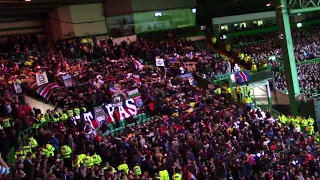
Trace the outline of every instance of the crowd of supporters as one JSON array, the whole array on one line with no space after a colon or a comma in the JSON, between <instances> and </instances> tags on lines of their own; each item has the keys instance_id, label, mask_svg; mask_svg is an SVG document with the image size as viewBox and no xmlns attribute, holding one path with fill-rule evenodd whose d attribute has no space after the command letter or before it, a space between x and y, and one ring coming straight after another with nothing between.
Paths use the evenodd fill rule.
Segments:
<instances>
[{"instance_id":1,"label":"crowd of supporters","mask_svg":"<svg viewBox=\"0 0 320 180\"><path fill-rule=\"evenodd\" d=\"M11 55L1 58L2 87L1 92L1 134L0 149L2 157L6 157L11 147L15 147L15 163L10 170L15 178L20 179L113 179L151 179L172 180L240 179L318 179L320 160L318 143L319 139L318 133L314 133L314 122L312 118L284 116L274 117L268 111L264 112L259 109L253 109L249 91L245 92L239 85L236 89L238 103L231 96L232 89L227 88L225 93L220 87L212 87L208 90L201 89L191 84L188 79L182 79L178 76L191 72L200 72L207 67L213 75L233 70L234 64L228 63L221 57L199 48L195 42L168 36L166 40L148 39L140 39L129 44L124 42L119 45L112 44L112 39L102 42L95 38L88 44L81 43L81 39L57 42L54 49L47 45L45 50L40 50L37 42L19 40L20 46L25 48L3 51ZM122 89L138 88L144 103L142 110L151 117L146 122L126 123L124 129L112 134L109 127L110 121L105 121L97 131L82 116L76 123L68 112L77 114L78 108L87 111L98 105L112 102L111 83L120 83ZM47 101L64 110L58 113L58 108L47 112L42 112L38 108L23 104L13 87L13 83L20 83L23 91L36 96L37 86L33 74L46 71L50 82L57 82L62 87L55 90ZM18 135L22 130L33 126L35 134L30 136L23 142ZM61 76L66 74L71 75L75 85L71 87L63 87ZM166 68L154 67L156 57L164 58ZM140 80L133 78L127 74L137 74ZM125 121L134 122L133 116ZM49 124L43 127L38 123ZM72 58L82 57L76 61ZM118 117L114 121L122 121ZM25 54L24 50L31 54Z\"/></svg>"},{"instance_id":2,"label":"crowd of supporters","mask_svg":"<svg viewBox=\"0 0 320 180\"><path fill-rule=\"evenodd\" d=\"M235 37L232 41L233 43L238 44L257 41L266 41L255 44L251 44L247 45L239 46L238 51L247 54L257 63L267 60L269 56L275 55L277 56L281 56L281 50L279 41L283 38L276 32L271 32L267 33L264 33L260 35L254 35ZM317 37L319 37L319 30L320 26L318 25L311 26L307 31L299 29L292 31L292 36L294 47L294 51L296 62L299 62L320 57L320 52L318 48L319 42Z\"/></svg>"},{"instance_id":3,"label":"crowd of supporters","mask_svg":"<svg viewBox=\"0 0 320 180\"><path fill-rule=\"evenodd\" d=\"M234 37L231 41L235 44L239 44L237 50L241 52L240 58L244 60L244 63L250 63L250 67L256 67L260 68L264 65L269 65L273 67L279 67L283 65L280 58L279 60L277 57L281 57L281 53L280 42L281 38L277 32L269 32L267 33L244 36ZM308 60L314 59L320 57L319 42L318 38L320 25L313 25L315 26L310 26L308 30L304 29L297 29L292 31L292 35L294 46L294 53L296 62L302 62ZM300 87L302 87L302 92L306 90L314 94L319 93L319 64L313 64L297 66L298 75ZM280 68L276 68L276 87L280 90L287 91L287 88L285 80L284 71ZM256 43L250 44L253 42L258 42Z\"/></svg>"}]
</instances>

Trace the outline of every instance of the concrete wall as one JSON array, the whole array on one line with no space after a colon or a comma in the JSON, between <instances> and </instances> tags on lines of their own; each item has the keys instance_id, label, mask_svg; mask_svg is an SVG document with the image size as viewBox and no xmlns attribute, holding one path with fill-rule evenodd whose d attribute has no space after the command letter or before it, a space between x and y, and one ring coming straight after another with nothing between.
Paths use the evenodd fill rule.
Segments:
<instances>
[{"instance_id":1,"label":"concrete wall","mask_svg":"<svg viewBox=\"0 0 320 180\"><path fill-rule=\"evenodd\" d=\"M276 98L277 98L278 105L288 105L290 104L289 99L289 98L288 94L286 94L278 90L275 90L276 94Z\"/></svg>"},{"instance_id":2,"label":"concrete wall","mask_svg":"<svg viewBox=\"0 0 320 180\"><path fill-rule=\"evenodd\" d=\"M0 37L8 36L13 35L30 34L34 33L38 34L42 34L44 33L43 29L43 25L41 21L18 21L14 22L10 22L0 23Z\"/></svg>"},{"instance_id":3,"label":"concrete wall","mask_svg":"<svg viewBox=\"0 0 320 180\"><path fill-rule=\"evenodd\" d=\"M127 41L127 43L134 42L137 40L137 36L135 35L131 35L133 36L129 36L117 38L113 39L113 43L115 44L119 44L118 45L122 42L123 42L123 40Z\"/></svg>"},{"instance_id":4,"label":"concrete wall","mask_svg":"<svg viewBox=\"0 0 320 180\"><path fill-rule=\"evenodd\" d=\"M105 34L108 32L105 17L103 11L103 5L101 4L87 4L85 5L77 5L69 6L71 17L73 24L73 28L75 36L85 36L101 34ZM86 22L90 22L91 23L86 23Z\"/></svg>"},{"instance_id":5,"label":"concrete wall","mask_svg":"<svg viewBox=\"0 0 320 180\"><path fill-rule=\"evenodd\" d=\"M196 0L160 0L162 1L156 0L132 0L132 5L134 13L135 12L154 11L169 9L187 8L188 7L192 8L196 7L197 3Z\"/></svg>"},{"instance_id":6,"label":"concrete wall","mask_svg":"<svg viewBox=\"0 0 320 180\"><path fill-rule=\"evenodd\" d=\"M55 107L54 106L49 104L45 104L45 103L38 100L29 96L25 95L22 96L24 96L24 100L26 104L29 104L32 108L34 107L40 109L42 113L45 113L48 109L53 110ZM62 112L62 111L59 107L59 111Z\"/></svg>"}]
</instances>

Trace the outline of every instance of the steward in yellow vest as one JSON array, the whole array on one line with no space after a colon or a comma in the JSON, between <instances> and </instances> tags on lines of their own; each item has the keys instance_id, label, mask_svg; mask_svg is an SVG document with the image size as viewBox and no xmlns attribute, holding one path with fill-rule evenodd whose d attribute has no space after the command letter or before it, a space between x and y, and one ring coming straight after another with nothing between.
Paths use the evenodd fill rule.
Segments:
<instances>
[{"instance_id":1,"label":"steward in yellow vest","mask_svg":"<svg viewBox=\"0 0 320 180\"><path fill-rule=\"evenodd\" d=\"M50 157L54 156L54 154L55 148L50 144L46 144L42 149L43 154L47 156L45 157Z\"/></svg>"},{"instance_id":2,"label":"steward in yellow vest","mask_svg":"<svg viewBox=\"0 0 320 180\"><path fill-rule=\"evenodd\" d=\"M135 165L133 169L134 170L134 174L137 176L141 175L142 173L141 169L139 165Z\"/></svg>"},{"instance_id":3,"label":"steward in yellow vest","mask_svg":"<svg viewBox=\"0 0 320 180\"><path fill-rule=\"evenodd\" d=\"M91 156L87 155L84 160L84 165L85 163L86 167L90 168L94 165L93 160Z\"/></svg>"},{"instance_id":4,"label":"steward in yellow vest","mask_svg":"<svg viewBox=\"0 0 320 180\"><path fill-rule=\"evenodd\" d=\"M119 170L117 171L122 171L126 173L127 175L129 172L129 168L127 164L125 163L121 164L120 164L117 169Z\"/></svg>"},{"instance_id":5,"label":"steward in yellow vest","mask_svg":"<svg viewBox=\"0 0 320 180\"><path fill-rule=\"evenodd\" d=\"M170 180L170 178L169 174L167 170L163 170L159 171L159 176L160 180Z\"/></svg>"},{"instance_id":6,"label":"steward in yellow vest","mask_svg":"<svg viewBox=\"0 0 320 180\"><path fill-rule=\"evenodd\" d=\"M216 44L217 38L216 37L212 37L211 40L212 44Z\"/></svg>"},{"instance_id":7,"label":"steward in yellow vest","mask_svg":"<svg viewBox=\"0 0 320 180\"><path fill-rule=\"evenodd\" d=\"M219 86L215 91L214 89L214 93L220 95L221 93L221 88Z\"/></svg>"},{"instance_id":8,"label":"steward in yellow vest","mask_svg":"<svg viewBox=\"0 0 320 180\"><path fill-rule=\"evenodd\" d=\"M231 47L228 43L225 47L225 48L228 53L231 49Z\"/></svg>"},{"instance_id":9,"label":"steward in yellow vest","mask_svg":"<svg viewBox=\"0 0 320 180\"><path fill-rule=\"evenodd\" d=\"M303 127L307 127L308 125L308 120L304 118L301 120L301 123Z\"/></svg>"},{"instance_id":10,"label":"steward in yellow vest","mask_svg":"<svg viewBox=\"0 0 320 180\"><path fill-rule=\"evenodd\" d=\"M64 159L71 158L72 151L70 147L68 145L64 145L60 147L60 151L61 155L63 158Z\"/></svg>"},{"instance_id":11,"label":"steward in yellow vest","mask_svg":"<svg viewBox=\"0 0 320 180\"><path fill-rule=\"evenodd\" d=\"M19 155L22 156L23 159L25 159L26 154L20 146L15 152L15 156L14 156L16 160Z\"/></svg>"},{"instance_id":12,"label":"steward in yellow vest","mask_svg":"<svg viewBox=\"0 0 320 180\"><path fill-rule=\"evenodd\" d=\"M314 124L314 119L310 117L308 119L308 124L311 126L315 125Z\"/></svg>"},{"instance_id":13,"label":"steward in yellow vest","mask_svg":"<svg viewBox=\"0 0 320 180\"><path fill-rule=\"evenodd\" d=\"M81 115L80 114L80 108L75 108L74 111L75 116Z\"/></svg>"},{"instance_id":14,"label":"steward in yellow vest","mask_svg":"<svg viewBox=\"0 0 320 180\"><path fill-rule=\"evenodd\" d=\"M67 113L69 117L74 117L74 113L73 110L68 110Z\"/></svg>"},{"instance_id":15,"label":"steward in yellow vest","mask_svg":"<svg viewBox=\"0 0 320 180\"><path fill-rule=\"evenodd\" d=\"M251 97L250 96L251 86L250 88L249 84L246 84L246 92L247 96Z\"/></svg>"},{"instance_id":16,"label":"steward in yellow vest","mask_svg":"<svg viewBox=\"0 0 320 180\"><path fill-rule=\"evenodd\" d=\"M30 145L32 149L34 149L38 147L38 143L37 143L36 139L34 139L32 135L31 135L29 139L28 138L29 144Z\"/></svg>"},{"instance_id":17,"label":"steward in yellow vest","mask_svg":"<svg viewBox=\"0 0 320 180\"><path fill-rule=\"evenodd\" d=\"M59 112L55 112L52 117L54 123L59 123L60 119L60 115Z\"/></svg>"},{"instance_id":18,"label":"steward in yellow vest","mask_svg":"<svg viewBox=\"0 0 320 180\"><path fill-rule=\"evenodd\" d=\"M243 90L242 87L241 88L238 84L237 87L235 89L238 101L239 102L241 102Z\"/></svg>"},{"instance_id":19,"label":"steward in yellow vest","mask_svg":"<svg viewBox=\"0 0 320 180\"><path fill-rule=\"evenodd\" d=\"M61 122L63 122L67 120L68 119L68 115L65 110L64 112L63 110L63 113L60 118Z\"/></svg>"},{"instance_id":20,"label":"steward in yellow vest","mask_svg":"<svg viewBox=\"0 0 320 180\"><path fill-rule=\"evenodd\" d=\"M102 169L107 170L111 170L111 171L113 174L117 172L114 167L110 166L108 162L106 162L105 165L106 166Z\"/></svg>"},{"instance_id":21,"label":"steward in yellow vest","mask_svg":"<svg viewBox=\"0 0 320 180\"><path fill-rule=\"evenodd\" d=\"M176 173L172 176L172 180L182 180L182 175L178 173Z\"/></svg>"},{"instance_id":22,"label":"steward in yellow vest","mask_svg":"<svg viewBox=\"0 0 320 180\"><path fill-rule=\"evenodd\" d=\"M6 118L4 119L3 120L3 127L6 128L10 128L12 124L11 123L12 119L10 118Z\"/></svg>"},{"instance_id":23,"label":"steward in yellow vest","mask_svg":"<svg viewBox=\"0 0 320 180\"><path fill-rule=\"evenodd\" d=\"M99 155L95 153L96 154L94 154L91 156L93 161L93 164L96 165L100 166L102 162L102 160L100 156L101 155Z\"/></svg>"},{"instance_id":24,"label":"steward in yellow vest","mask_svg":"<svg viewBox=\"0 0 320 180\"><path fill-rule=\"evenodd\" d=\"M227 97L225 98L230 99L231 98L232 90L232 88L228 86L226 89L226 95Z\"/></svg>"},{"instance_id":25,"label":"steward in yellow vest","mask_svg":"<svg viewBox=\"0 0 320 180\"><path fill-rule=\"evenodd\" d=\"M257 70L257 66L253 61L252 63L251 70L254 72L258 71Z\"/></svg>"},{"instance_id":26,"label":"steward in yellow vest","mask_svg":"<svg viewBox=\"0 0 320 180\"><path fill-rule=\"evenodd\" d=\"M86 158L86 154L79 154L77 160L78 160L77 164L78 162L78 166L79 166L84 163L84 159Z\"/></svg>"}]
</instances>

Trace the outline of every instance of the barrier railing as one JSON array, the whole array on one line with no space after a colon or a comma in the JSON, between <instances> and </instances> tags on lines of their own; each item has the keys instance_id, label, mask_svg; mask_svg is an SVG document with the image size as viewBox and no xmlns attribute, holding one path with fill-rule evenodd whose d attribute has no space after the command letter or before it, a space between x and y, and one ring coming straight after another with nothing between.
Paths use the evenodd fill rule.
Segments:
<instances>
[{"instance_id":1,"label":"barrier railing","mask_svg":"<svg viewBox=\"0 0 320 180\"><path fill-rule=\"evenodd\" d=\"M255 44L264 43L268 41L266 40L260 40L258 41L248 42L246 43L238 44L231 46L235 48L242 46L250 45Z\"/></svg>"},{"instance_id":2,"label":"barrier railing","mask_svg":"<svg viewBox=\"0 0 320 180\"><path fill-rule=\"evenodd\" d=\"M36 135L38 135L38 129L31 127L28 128L19 133L20 140L19 145L21 145L25 143L28 138L29 138L31 134ZM9 152L6 156L7 162L8 165L11 166L15 163L15 149L16 148L12 147ZM47 127L48 125L48 123L43 123L39 124L39 127Z\"/></svg>"}]
</instances>

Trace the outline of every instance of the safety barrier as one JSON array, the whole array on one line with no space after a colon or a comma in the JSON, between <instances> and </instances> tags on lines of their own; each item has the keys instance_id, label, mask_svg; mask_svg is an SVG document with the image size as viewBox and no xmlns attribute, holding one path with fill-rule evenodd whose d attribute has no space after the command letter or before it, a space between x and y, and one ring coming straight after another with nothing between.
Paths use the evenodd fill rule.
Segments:
<instances>
[{"instance_id":1,"label":"safety barrier","mask_svg":"<svg viewBox=\"0 0 320 180\"><path fill-rule=\"evenodd\" d=\"M21 145L25 143L28 138L29 140L29 138L31 134L36 135L38 135L38 129L31 127L28 128L19 133L19 135L18 135L20 139L19 145ZM12 147L9 152L6 156L7 162L8 165L11 166L15 163L15 149L16 148ZM43 123L39 124L39 127L47 127L48 125L48 123Z\"/></svg>"},{"instance_id":2,"label":"safety barrier","mask_svg":"<svg viewBox=\"0 0 320 180\"><path fill-rule=\"evenodd\" d=\"M258 40L260 41L256 41L244 43L240 44L232 45L233 48L237 48L237 47L250 45L255 44L264 43L268 41L266 40Z\"/></svg>"},{"instance_id":3,"label":"safety barrier","mask_svg":"<svg viewBox=\"0 0 320 180\"><path fill-rule=\"evenodd\" d=\"M129 127L133 127L137 125L143 124L144 123L149 122L155 118L157 117L151 117L147 114L146 113L142 113L132 117L134 121L133 123L128 124ZM108 128L109 132L105 132L103 135L103 137L104 137L110 134L112 136L119 132L123 132L127 124L125 120L121 120L119 123L120 126L117 129L115 123L111 124L108 124ZM99 130L98 128L97 130Z\"/></svg>"}]
</instances>

